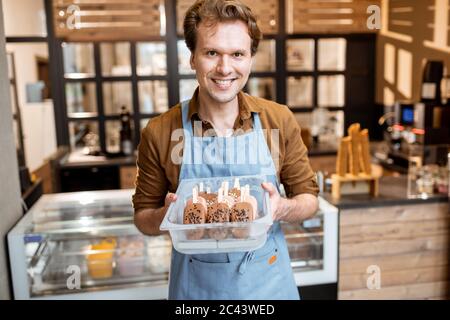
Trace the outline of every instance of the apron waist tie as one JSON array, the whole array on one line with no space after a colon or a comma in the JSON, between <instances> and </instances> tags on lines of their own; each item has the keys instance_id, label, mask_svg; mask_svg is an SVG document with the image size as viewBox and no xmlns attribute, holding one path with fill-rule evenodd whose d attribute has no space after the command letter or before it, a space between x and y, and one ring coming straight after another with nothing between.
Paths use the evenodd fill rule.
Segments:
<instances>
[{"instance_id":1,"label":"apron waist tie","mask_svg":"<svg viewBox=\"0 0 450 320\"><path fill-rule=\"evenodd\" d=\"M255 254L254 251L248 251L243 258L241 263L240 263L238 271L242 275L246 272L247 264L254 259Z\"/></svg>"}]
</instances>

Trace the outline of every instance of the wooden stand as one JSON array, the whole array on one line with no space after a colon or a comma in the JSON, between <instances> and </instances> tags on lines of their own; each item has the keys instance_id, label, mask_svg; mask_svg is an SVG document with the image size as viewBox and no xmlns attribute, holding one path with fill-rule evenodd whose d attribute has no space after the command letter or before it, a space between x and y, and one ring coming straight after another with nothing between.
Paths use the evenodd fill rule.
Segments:
<instances>
[{"instance_id":1,"label":"wooden stand","mask_svg":"<svg viewBox=\"0 0 450 320\"><path fill-rule=\"evenodd\" d=\"M375 176L362 173L358 174L359 175L347 174L344 176L340 176L337 174L333 174L331 178L332 180L332 198L339 199L342 195L355 194L365 194L369 193L370 195L375 197L378 196L379 189L378 186L378 182L379 178Z\"/></svg>"},{"instance_id":2,"label":"wooden stand","mask_svg":"<svg viewBox=\"0 0 450 320\"><path fill-rule=\"evenodd\" d=\"M378 196L378 179L380 175L375 175L376 171L370 161L369 140L368 129L360 130L359 123L354 123L348 127L348 136L341 139L337 155L336 170L336 174L332 174L332 198L339 199L342 195L365 194L369 194L374 197Z\"/></svg>"}]
</instances>

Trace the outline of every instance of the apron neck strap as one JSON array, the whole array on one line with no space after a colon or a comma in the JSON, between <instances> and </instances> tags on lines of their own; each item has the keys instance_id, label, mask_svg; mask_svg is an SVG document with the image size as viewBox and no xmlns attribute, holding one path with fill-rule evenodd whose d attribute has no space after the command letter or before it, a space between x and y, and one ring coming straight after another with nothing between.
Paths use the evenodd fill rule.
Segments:
<instances>
[{"instance_id":1,"label":"apron neck strap","mask_svg":"<svg viewBox=\"0 0 450 320\"><path fill-rule=\"evenodd\" d=\"M192 126L191 119L188 118L189 110L189 104L190 100L186 100L182 102L181 101L182 121L183 129L187 130L190 134L192 137L193 135L193 130ZM254 128L254 130L258 132L262 130L262 126L259 115L258 113L252 113Z\"/></svg>"}]
</instances>

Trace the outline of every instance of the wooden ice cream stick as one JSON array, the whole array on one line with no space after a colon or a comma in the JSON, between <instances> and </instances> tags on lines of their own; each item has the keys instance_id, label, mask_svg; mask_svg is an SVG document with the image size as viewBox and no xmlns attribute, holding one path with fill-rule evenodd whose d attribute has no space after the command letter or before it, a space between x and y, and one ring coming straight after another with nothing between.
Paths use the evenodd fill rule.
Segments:
<instances>
[{"instance_id":1,"label":"wooden ice cream stick","mask_svg":"<svg viewBox=\"0 0 450 320\"><path fill-rule=\"evenodd\" d=\"M203 182L200 182L199 187L199 192L203 192L203 188L204 188Z\"/></svg>"},{"instance_id":2,"label":"wooden ice cream stick","mask_svg":"<svg viewBox=\"0 0 450 320\"><path fill-rule=\"evenodd\" d=\"M224 196L228 196L228 192L229 186L228 181L225 181L222 183L223 193Z\"/></svg>"},{"instance_id":3,"label":"wooden ice cream stick","mask_svg":"<svg viewBox=\"0 0 450 320\"><path fill-rule=\"evenodd\" d=\"M236 189L240 190L240 187L239 178L235 178L234 181L234 188L236 188Z\"/></svg>"},{"instance_id":4,"label":"wooden ice cream stick","mask_svg":"<svg viewBox=\"0 0 450 320\"><path fill-rule=\"evenodd\" d=\"M223 187L219 188L218 193L217 202L219 203L223 202L223 188L221 188Z\"/></svg>"},{"instance_id":5,"label":"wooden ice cream stick","mask_svg":"<svg viewBox=\"0 0 450 320\"><path fill-rule=\"evenodd\" d=\"M196 185L193 189L192 193L193 195L193 201L191 202L195 203L198 203L198 190Z\"/></svg>"},{"instance_id":6,"label":"wooden ice cream stick","mask_svg":"<svg viewBox=\"0 0 450 320\"><path fill-rule=\"evenodd\" d=\"M209 186L207 187L206 188L206 193L209 193L207 194L211 193L211 190Z\"/></svg>"}]
</instances>

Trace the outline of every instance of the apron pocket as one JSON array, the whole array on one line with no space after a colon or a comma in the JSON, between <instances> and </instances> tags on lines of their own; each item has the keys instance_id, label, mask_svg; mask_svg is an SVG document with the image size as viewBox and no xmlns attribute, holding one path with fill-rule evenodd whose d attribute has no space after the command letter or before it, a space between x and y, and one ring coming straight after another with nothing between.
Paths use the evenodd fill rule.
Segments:
<instances>
[{"instance_id":1,"label":"apron pocket","mask_svg":"<svg viewBox=\"0 0 450 320\"><path fill-rule=\"evenodd\" d=\"M273 239L268 239L266 245L262 248L253 252L253 258L247 261L243 253L243 258L226 262L209 262L201 261L191 256L188 263L189 275L189 295L198 299L219 299L223 300L248 299L279 299L283 297L283 276L280 271L279 262L280 258L279 251Z\"/></svg>"},{"instance_id":2,"label":"apron pocket","mask_svg":"<svg viewBox=\"0 0 450 320\"><path fill-rule=\"evenodd\" d=\"M191 257L190 256L188 265L189 273L189 295L197 299L212 299L216 300L235 299L241 299L240 288L242 285L242 279L244 275L238 274L238 268L241 261L223 262L204 262Z\"/></svg>"},{"instance_id":3,"label":"apron pocket","mask_svg":"<svg viewBox=\"0 0 450 320\"><path fill-rule=\"evenodd\" d=\"M279 250L272 240L273 245L270 251L266 252L261 256L256 255L253 260L248 263L245 274L244 281L245 292L247 299L254 299L258 300L265 299L280 299L283 295L283 279L284 277L280 269L280 257Z\"/></svg>"}]
</instances>

